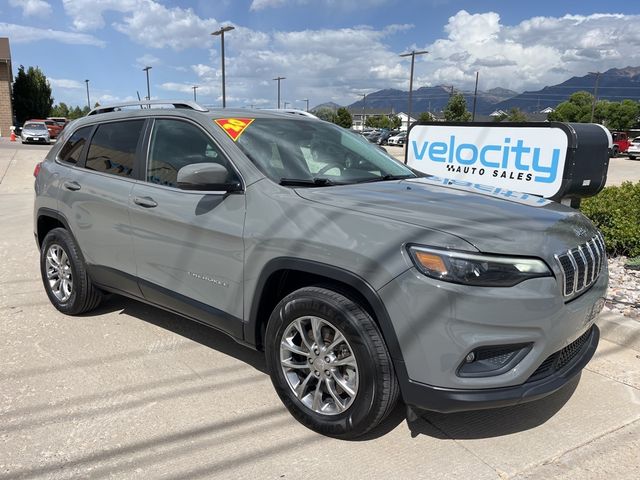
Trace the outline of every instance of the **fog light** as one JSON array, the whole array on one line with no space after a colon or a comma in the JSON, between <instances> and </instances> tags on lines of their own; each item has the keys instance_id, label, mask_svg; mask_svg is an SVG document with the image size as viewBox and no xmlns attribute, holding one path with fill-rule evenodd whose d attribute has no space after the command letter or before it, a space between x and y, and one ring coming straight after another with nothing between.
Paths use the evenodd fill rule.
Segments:
<instances>
[{"instance_id":1,"label":"fog light","mask_svg":"<svg viewBox=\"0 0 640 480\"><path fill-rule=\"evenodd\" d=\"M532 347L532 343L519 344L479 347L467 354L458 369L457 374L461 377L483 377L500 375L508 371L514 367L525 357Z\"/></svg>"}]
</instances>

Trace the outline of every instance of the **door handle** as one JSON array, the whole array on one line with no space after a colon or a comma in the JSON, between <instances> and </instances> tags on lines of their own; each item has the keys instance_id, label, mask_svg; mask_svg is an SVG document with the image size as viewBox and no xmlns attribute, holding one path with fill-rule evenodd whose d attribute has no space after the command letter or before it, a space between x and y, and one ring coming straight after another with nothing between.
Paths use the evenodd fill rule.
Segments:
<instances>
[{"instance_id":1,"label":"door handle","mask_svg":"<svg viewBox=\"0 0 640 480\"><path fill-rule=\"evenodd\" d=\"M157 202L150 197L134 197L134 203L145 208L153 208L157 206Z\"/></svg>"},{"instance_id":2,"label":"door handle","mask_svg":"<svg viewBox=\"0 0 640 480\"><path fill-rule=\"evenodd\" d=\"M63 184L63 186L67 189L71 191L77 191L81 189L81 185L78 183L74 181L65 181Z\"/></svg>"}]
</instances>

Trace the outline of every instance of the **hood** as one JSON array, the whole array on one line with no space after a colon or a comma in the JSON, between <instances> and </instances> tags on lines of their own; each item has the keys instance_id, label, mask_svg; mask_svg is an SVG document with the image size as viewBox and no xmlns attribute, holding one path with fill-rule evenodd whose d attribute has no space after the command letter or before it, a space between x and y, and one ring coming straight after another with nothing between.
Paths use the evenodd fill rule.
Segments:
<instances>
[{"instance_id":1,"label":"hood","mask_svg":"<svg viewBox=\"0 0 640 480\"><path fill-rule=\"evenodd\" d=\"M295 189L298 195L308 200L344 209L349 209L453 234L471 243L481 252L539 257L551 261L554 255L586 242L598 232L590 221L578 211L535 196L478 185L470 187L443 186L440 179L434 179L425 178L318 188L303 188Z\"/></svg>"}]
</instances>

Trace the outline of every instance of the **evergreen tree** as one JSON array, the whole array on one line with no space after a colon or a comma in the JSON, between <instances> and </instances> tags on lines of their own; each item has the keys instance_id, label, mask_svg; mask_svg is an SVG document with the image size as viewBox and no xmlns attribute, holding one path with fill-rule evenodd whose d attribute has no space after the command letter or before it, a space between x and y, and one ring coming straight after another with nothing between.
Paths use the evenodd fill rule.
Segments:
<instances>
[{"instance_id":1,"label":"evergreen tree","mask_svg":"<svg viewBox=\"0 0 640 480\"><path fill-rule=\"evenodd\" d=\"M446 121L457 122L469 122L471 119L471 113L467 110L466 101L464 97L461 93L457 93L452 95L443 112Z\"/></svg>"},{"instance_id":2,"label":"evergreen tree","mask_svg":"<svg viewBox=\"0 0 640 480\"><path fill-rule=\"evenodd\" d=\"M353 121L352 116L346 108L342 107L337 110L335 117L334 123L342 127L347 128L351 128Z\"/></svg>"},{"instance_id":3,"label":"evergreen tree","mask_svg":"<svg viewBox=\"0 0 640 480\"><path fill-rule=\"evenodd\" d=\"M17 122L22 123L27 120L34 118L46 118L50 115L53 104L53 99L51 95L51 87L46 77L38 67L29 67L26 72L23 65L20 65L13 86L13 102Z\"/></svg>"}]
</instances>

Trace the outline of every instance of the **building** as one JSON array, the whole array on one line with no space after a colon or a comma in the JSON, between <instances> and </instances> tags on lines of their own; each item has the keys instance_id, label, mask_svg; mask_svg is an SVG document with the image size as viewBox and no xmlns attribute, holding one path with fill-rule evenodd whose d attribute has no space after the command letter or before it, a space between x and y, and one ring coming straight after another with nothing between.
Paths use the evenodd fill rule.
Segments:
<instances>
[{"instance_id":1,"label":"building","mask_svg":"<svg viewBox=\"0 0 640 480\"><path fill-rule=\"evenodd\" d=\"M13 78L10 49L9 44L9 39L5 37L0 38L0 136L8 137L10 134L10 128L13 124L12 91L11 87Z\"/></svg>"}]
</instances>

